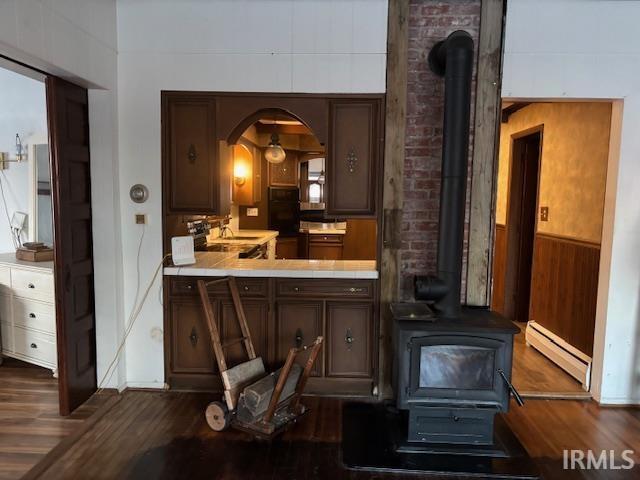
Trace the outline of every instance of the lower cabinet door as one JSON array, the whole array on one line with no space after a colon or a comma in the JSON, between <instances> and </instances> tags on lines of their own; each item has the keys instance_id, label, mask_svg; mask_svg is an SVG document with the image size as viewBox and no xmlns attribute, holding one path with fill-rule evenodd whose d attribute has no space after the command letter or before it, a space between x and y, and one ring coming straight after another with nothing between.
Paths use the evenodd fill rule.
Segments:
<instances>
[{"instance_id":1,"label":"lower cabinet door","mask_svg":"<svg viewBox=\"0 0 640 480\"><path fill-rule=\"evenodd\" d=\"M253 345L257 356L262 357L265 364L267 363L267 338L268 304L266 301L253 301L244 299L242 303ZM220 300L220 315L222 326L222 343L243 337L240 327L233 302L230 300ZM230 368L240 363L247 361L248 357L243 343L238 343L225 349L225 355L227 367Z\"/></svg>"},{"instance_id":2,"label":"lower cabinet door","mask_svg":"<svg viewBox=\"0 0 640 480\"><path fill-rule=\"evenodd\" d=\"M373 317L373 305L369 303L337 302L327 302L327 335L328 339L326 348L327 356L327 362L326 377L371 377L372 367L372 339Z\"/></svg>"},{"instance_id":3,"label":"lower cabinet door","mask_svg":"<svg viewBox=\"0 0 640 480\"><path fill-rule=\"evenodd\" d=\"M212 349L209 333L201 304L196 299L181 301L172 300L171 305L171 369L172 373L210 374L218 371ZM212 300L213 308L217 312L218 302ZM219 316L216 320L219 326Z\"/></svg>"},{"instance_id":4,"label":"lower cabinet door","mask_svg":"<svg viewBox=\"0 0 640 480\"><path fill-rule=\"evenodd\" d=\"M290 348L311 344L318 336L322 335L322 327L323 305L321 301L285 301L277 301L277 334L276 346L278 363L282 364L285 360ZM322 376L323 352L322 350L315 361L311 376ZM298 363L304 365L308 358L307 354L303 353L298 356Z\"/></svg>"}]
</instances>

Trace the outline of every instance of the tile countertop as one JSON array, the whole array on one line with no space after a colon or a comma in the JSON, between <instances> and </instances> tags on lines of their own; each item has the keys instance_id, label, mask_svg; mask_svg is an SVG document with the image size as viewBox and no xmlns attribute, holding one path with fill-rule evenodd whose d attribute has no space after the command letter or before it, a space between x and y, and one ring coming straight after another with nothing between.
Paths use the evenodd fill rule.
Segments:
<instances>
[{"instance_id":1,"label":"tile countertop","mask_svg":"<svg viewBox=\"0 0 640 480\"><path fill-rule=\"evenodd\" d=\"M164 275L171 276L214 276L259 277L308 278L339 278L362 279L378 279L378 274L375 261L347 260L293 260L280 259L276 260L231 258L228 254L212 252L196 252L196 264L178 267L164 267Z\"/></svg>"},{"instance_id":2,"label":"tile countertop","mask_svg":"<svg viewBox=\"0 0 640 480\"><path fill-rule=\"evenodd\" d=\"M279 233L278 231L264 230L239 230L233 232L234 236L219 238L208 238L207 240L209 244L214 244L218 243L227 244L260 245L261 245L277 237ZM244 237L246 238L238 239L233 237ZM247 239L246 237L252 237L255 239Z\"/></svg>"},{"instance_id":3,"label":"tile countertop","mask_svg":"<svg viewBox=\"0 0 640 480\"><path fill-rule=\"evenodd\" d=\"M12 267L29 268L29 269L45 271L47 273L52 273L54 269L54 262L52 261L33 262L21 260L16 259L15 252L8 252L6 253L0 253L0 265L3 266Z\"/></svg>"}]
</instances>

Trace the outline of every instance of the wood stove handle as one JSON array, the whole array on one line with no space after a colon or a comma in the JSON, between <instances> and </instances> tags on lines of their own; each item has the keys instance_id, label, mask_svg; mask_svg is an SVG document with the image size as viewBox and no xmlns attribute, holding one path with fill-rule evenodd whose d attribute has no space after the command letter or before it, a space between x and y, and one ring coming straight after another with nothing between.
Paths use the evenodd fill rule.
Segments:
<instances>
[{"instance_id":1,"label":"wood stove handle","mask_svg":"<svg viewBox=\"0 0 640 480\"><path fill-rule=\"evenodd\" d=\"M498 373L503 379L508 387L516 402L520 407L524 406L524 401L516 389L508 379L506 375L503 370L504 369L498 369L497 371Z\"/></svg>"}]
</instances>

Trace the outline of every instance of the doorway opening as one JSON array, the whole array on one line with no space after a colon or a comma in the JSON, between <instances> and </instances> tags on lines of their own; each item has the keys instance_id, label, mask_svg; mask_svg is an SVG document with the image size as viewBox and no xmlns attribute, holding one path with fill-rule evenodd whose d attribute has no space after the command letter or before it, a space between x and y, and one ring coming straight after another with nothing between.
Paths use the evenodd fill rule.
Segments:
<instances>
[{"instance_id":1,"label":"doorway opening","mask_svg":"<svg viewBox=\"0 0 640 480\"><path fill-rule=\"evenodd\" d=\"M603 220L612 107L610 102L526 102L503 100L500 139L491 307L516 323L522 333L514 338L514 384L527 395L555 398L589 398L590 374L593 349L601 236Z\"/></svg>"},{"instance_id":2,"label":"doorway opening","mask_svg":"<svg viewBox=\"0 0 640 480\"><path fill-rule=\"evenodd\" d=\"M0 358L8 359L4 365L14 374L33 375L32 369L48 370L53 379L48 387L56 386L60 413L66 416L87 400L97 388L94 301L88 106L87 90L36 70L0 57L0 225Z\"/></svg>"}]
</instances>

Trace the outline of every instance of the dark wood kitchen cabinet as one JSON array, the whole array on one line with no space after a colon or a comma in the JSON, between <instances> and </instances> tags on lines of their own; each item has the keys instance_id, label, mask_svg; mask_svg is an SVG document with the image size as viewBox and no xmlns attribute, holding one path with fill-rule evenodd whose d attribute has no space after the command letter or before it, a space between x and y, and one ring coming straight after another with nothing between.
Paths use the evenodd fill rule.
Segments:
<instances>
[{"instance_id":1,"label":"dark wood kitchen cabinet","mask_svg":"<svg viewBox=\"0 0 640 480\"><path fill-rule=\"evenodd\" d=\"M268 163L269 167L269 186L298 186L297 160L298 154L287 149L285 160L279 164Z\"/></svg>"},{"instance_id":2,"label":"dark wood kitchen cabinet","mask_svg":"<svg viewBox=\"0 0 640 480\"><path fill-rule=\"evenodd\" d=\"M345 99L330 101L329 132L329 147L327 153L327 181L325 185L325 195L328 214L338 216L372 216L376 215L377 175L382 145L382 132L380 115L382 110L381 99Z\"/></svg>"},{"instance_id":3,"label":"dark wood kitchen cabinet","mask_svg":"<svg viewBox=\"0 0 640 480\"><path fill-rule=\"evenodd\" d=\"M262 357L268 370L279 368L283 363L290 348L310 344L321 334L326 340L315 364L307 388L308 393L341 395L371 395L376 371L376 303L375 298L376 284L375 280L343 279L258 278L243 277L237 280L256 353ZM166 382L174 389L218 391L222 389L196 285L198 277L166 277L164 281L165 299L165 366ZM210 287L209 292L222 336L226 340L237 338L239 333L232 302L226 285L221 283ZM235 345L227 351L227 360L230 366L246 360L241 345ZM306 361L306 357L302 356L300 362Z\"/></svg>"},{"instance_id":4,"label":"dark wood kitchen cabinet","mask_svg":"<svg viewBox=\"0 0 640 480\"><path fill-rule=\"evenodd\" d=\"M230 193L222 186L230 181L227 167L231 159L230 149L219 146L215 136L216 106L214 97L203 95L178 95L162 92L163 164L163 174L165 209L165 214L199 214L222 215L229 212Z\"/></svg>"},{"instance_id":5,"label":"dark wood kitchen cabinet","mask_svg":"<svg viewBox=\"0 0 640 480\"><path fill-rule=\"evenodd\" d=\"M293 347L298 348L312 343L323 331L323 306L321 301L297 300L277 300L276 340L277 362L281 365L285 360L289 349ZM312 370L311 376L320 376L322 372L323 352L321 351ZM303 353L297 357L297 363L304 366L309 356Z\"/></svg>"},{"instance_id":6,"label":"dark wood kitchen cabinet","mask_svg":"<svg viewBox=\"0 0 640 480\"><path fill-rule=\"evenodd\" d=\"M338 234L329 234L325 235L319 234L309 234L308 257L310 259L327 260L341 260L343 257L343 236Z\"/></svg>"},{"instance_id":7,"label":"dark wood kitchen cabinet","mask_svg":"<svg viewBox=\"0 0 640 480\"><path fill-rule=\"evenodd\" d=\"M373 308L372 303L334 302L328 302L326 315L327 321L327 364L326 377L370 377L372 365L371 358L372 344Z\"/></svg>"}]
</instances>

